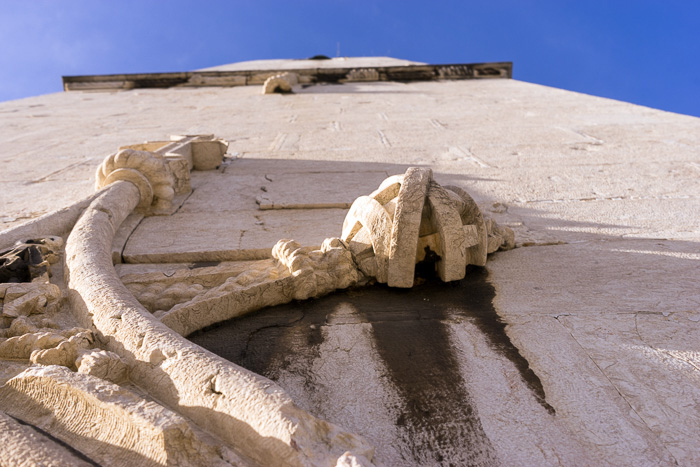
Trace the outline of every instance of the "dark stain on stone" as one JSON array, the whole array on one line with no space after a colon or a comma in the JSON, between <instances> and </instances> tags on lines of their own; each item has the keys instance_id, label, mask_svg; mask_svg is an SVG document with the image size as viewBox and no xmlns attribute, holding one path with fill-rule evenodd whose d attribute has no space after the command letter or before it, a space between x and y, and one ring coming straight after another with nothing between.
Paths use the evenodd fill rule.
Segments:
<instances>
[{"instance_id":1,"label":"dark stain on stone","mask_svg":"<svg viewBox=\"0 0 700 467\"><path fill-rule=\"evenodd\" d=\"M555 410L547 403L541 382L505 332L505 325L496 312L492 302L496 293L485 269L469 267L465 280L446 284L430 277L421 278L412 289L398 289L380 285L343 291L318 299L267 308L246 316L218 324L189 336L193 342L241 366L274 380L285 370L305 379L309 399L328 404L313 383L312 366L319 355L318 346L323 343L322 327L328 325L328 317L342 304L350 304L356 310L359 321L371 324L376 348L387 368L386 376L393 383L402 400L402 406L394 408L398 414L396 424L406 446L412 446L412 453L403 453L408 463L428 465L445 464L455 462L459 465L492 465L498 463L492 446L484 431L459 367L460 361L450 341L448 323L455 318L469 320L485 335L492 349L512 362L540 404L552 414Z\"/></svg>"},{"instance_id":2,"label":"dark stain on stone","mask_svg":"<svg viewBox=\"0 0 700 467\"><path fill-rule=\"evenodd\" d=\"M62 440L54 436L50 433L46 431L39 427L13 416L8 414L8 416L12 418L21 425L29 427L33 429L45 437L64 448L73 455L86 463L95 466L100 467L100 465L81 452Z\"/></svg>"},{"instance_id":3,"label":"dark stain on stone","mask_svg":"<svg viewBox=\"0 0 700 467\"><path fill-rule=\"evenodd\" d=\"M289 304L261 310L246 316L218 323L191 334L188 339L222 357L254 372L271 378L270 373L273 367L283 364L289 352L305 351L309 341L318 339L307 338L295 343L294 347L282 348L285 335L291 332L297 323L304 318L304 313L296 306Z\"/></svg>"},{"instance_id":4,"label":"dark stain on stone","mask_svg":"<svg viewBox=\"0 0 700 467\"><path fill-rule=\"evenodd\" d=\"M458 291L455 296L457 304L454 309L459 315L473 319L473 322L487 338L492 348L510 360L515 366L540 405L546 409L551 415L555 415L555 410L546 400L545 392L541 381L535 372L531 369L527 360L513 344L506 333L506 325L495 310L493 303L495 296L495 289L488 279L488 271L484 268L469 266L465 279L459 282L457 287Z\"/></svg>"},{"instance_id":5,"label":"dark stain on stone","mask_svg":"<svg viewBox=\"0 0 700 467\"><path fill-rule=\"evenodd\" d=\"M0 283L11 283L30 282L35 278L40 276L48 270L40 249L37 245L42 243L36 240L28 240L21 244L17 245L12 249L0 252Z\"/></svg>"},{"instance_id":6,"label":"dark stain on stone","mask_svg":"<svg viewBox=\"0 0 700 467\"><path fill-rule=\"evenodd\" d=\"M188 266L190 270L199 268L210 267L218 266L220 263L219 261L202 261L198 262L195 262Z\"/></svg>"},{"instance_id":7,"label":"dark stain on stone","mask_svg":"<svg viewBox=\"0 0 700 467\"><path fill-rule=\"evenodd\" d=\"M412 457L406 461L423 465L442 464L446 459L458 465L496 465L497 461L493 448L484 430L461 374L457 357L449 342L449 331L443 320L447 318L445 310L432 309L429 317L421 312L419 317L406 319L385 319L385 313L403 314L403 310L416 305L414 294L395 289L383 290L392 296L384 303L384 309L377 310L376 297L370 294L353 303L371 322L377 350L386 365L389 377L398 391L403 403L403 407L396 407L399 414L396 423L406 446L410 446ZM419 306L427 305L432 308L430 303L418 302Z\"/></svg>"}]
</instances>

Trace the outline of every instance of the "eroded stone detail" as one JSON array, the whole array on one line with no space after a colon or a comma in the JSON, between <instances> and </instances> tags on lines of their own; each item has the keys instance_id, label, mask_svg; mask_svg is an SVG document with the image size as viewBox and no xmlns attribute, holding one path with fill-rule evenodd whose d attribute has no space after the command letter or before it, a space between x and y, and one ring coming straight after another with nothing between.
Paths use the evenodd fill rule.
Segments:
<instances>
[{"instance_id":1,"label":"eroded stone detail","mask_svg":"<svg viewBox=\"0 0 700 467\"><path fill-rule=\"evenodd\" d=\"M378 81L380 78L379 72L375 69L369 68L363 68L359 69L353 69L348 72L346 76L346 81L350 82L363 81Z\"/></svg>"},{"instance_id":2,"label":"eroded stone detail","mask_svg":"<svg viewBox=\"0 0 700 467\"><path fill-rule=\"evenodd\" d=\"M68 442L81 444L81 451L101 463L105 455L140 464L223 465L238 458L226 446L239 448L256 462L267 464L283 460L292 465L370 465L374 449L363 439L300 410L283 390L265 379L217 358L180 337L208 325L269 306L316 297L374 280L396 287L412 287L416 264L431 262L442 281L463 279L467 264L483 265L489 252L513 246L512 232L485 218L469 195L456 187L442 187L433 180L431 169L411 168L404 174L388 178L371 195L358 198L347 215L340 238L327 238L318 250L284 238L273 247L271 259L243 263L189 268L171 273L117 278L111 259L111 246L116 229L135 208L146 214L166 213L175 195L189 190L189 169L216 169L227 147L211 136L182 136L172 143L159 142L125 147L104 160L97 172L97 188L105 188L84 211L67 240L64 275L76 326L53 318L64 302L61 289L49 281L48 266L59 259L60 239L27 242L10 254L26 254L28 265L46 270L27 274L32 282L0 284L2 319L0 331L0 358L26 362L33 366L0 388L1 410L14 410L12 404L23 404L22 416L31 423L45 424L48 432ZM225 445L204 445L180 416L119 386L133 383L152 396L224 439ZM290 90L297 82L294 74L284 74L265 81L270 90ZM83 427L84 420L99 416L117 419L108 427ZM125 435L110 446L108 455L97 449L114 429ZM65 409L68 404L81 406L75 413Z\"/></svg>"},{"instance_id":3,"label":"eroded stone detail","mask_svg":"<svg viewBox=\"0 0 700 467\"><path fill-rule=\"evenodd\" d=\"M266 79L262 87L262 94L285 93L293 93L293 87L299 83L297 73L286 72L272 76Z\"/></svg>"},{"instance_id":4,"label":"eroded stone detail","mask_svg":"<svg viewBox=\"0 0 700 467\"><path fill-rule=\"evenodd\" d=\"M350 451L353 456L373 457L373 448L362 438L317 418L296 406L287 394L272 382L223 360L194 345L163 325L134 298L118 278L111 260L111 246L116 229L139 203L140 195L138 187L128 181L118 181L106 189L89 206L78 221L66 243L66 276L74 315L99 331L105 349L117 354L130 365L130 379L150 395L188 417L203 428L217 435L229 446L235 446L261 465L271 465L283 462L292 465L332 465L346 452ZM221 310L212 307L211 315Z\"/></svg>"},{"instance_id":5,"label":"eroded stone detail","mask_svg":"<svg viewBox=\"0 0 700 467\"><path fill-rule=\"evenodd\" d=\"M486 221L473 199L463 190L457 187L443 187L433 180L431 169L411 168L404 174L388 178L371 195L358 198L352 206L344 222L341 238L348 243L360 270L366 275L394 287L413 287L415 264L427 259L435 261L437 275L444 281L454 281L464 278L466 266L470 264L481 266L485 265L487 254L500 249L514 248L513 233L509 228L499 226L491 220Z\"/></svg>"},{"instance_id":6,"label":"eroded stone detail","mask_svg":"<svg viewBox=\"0 0 700 467\"><path fill-rule=\"evenodd\" d=\"M299 244L292 240L280 240L273 249L273 256L288 268L295 280L293 298L299 300L321 296L336 290L346 288L356 284L363 279L363 275L357 270L351 253L344 242L337 238L328 238L323 243L320 250L311 250L301 248Z\"/></svg>"},{"instance_id":7,"label":"eroded stone detail","mask_svg":"<svg viewBox=\"0 0 700 467\"><path fill-rule=\"evenodd\" d=\"M191 299L174 306L168 311L156 310L155 315L166 325L180 334L187 335L206 326L266 307L319 296L363 282L366 278L356 267L351 253L344 242L337 238L330 238L325 240L319 250L301 246L293 240L280 240L271 251L274 259L254 262L249 270L225 279L221 284L210 288ZM185 283L179 282L166 290L189 290ZM202 272L192 272L191 276L193 281ZM146 293L137 296L151 297L146 287ZM203 287L202 283L193 285Z\"/></svg>"},{"instance_id":8,"label":"eroded stone detail","mask_svg":"<svg viewBox=\"0 0 700 467\"><path fill-rule=\"evenodd\" d=\"M389 177L369 196L362 196L354 202L343 224L342 238L327 238L319 250L302 246L292 240L280 240L271 251L274 261L266 260L249 263L245 272L226 267L230 275L223 274L223 266L178 271L167 279L162 274L125 278L125 284L144 306L169 327L180 334L187 335L206 326L269 306L320 296L374 279L395 287L412 287L416 263L433 262L435 271L444 282L464 279L467 264L485 265L487 253L513 247L512 231L484 218L475 202L465 191L457 187L444 188L434 181L431 169L409 168L406 174Z\"/></svg>"},{"instance_id":9,"label":"eroded stone detail","mask_svg":"<svg viewBox=\"0 0 700 467\"><path fill-rule=\"evenodd\" d=\"M88 374L117 384L125 382L128 379L129 367L120 356L113 352L99 349L92 349L80 352L75 362L78 373Z\"/></svg>"},{"instance_id":10,"label":"eroded stone detail","mask_svg":"<svg viewBox=\"0 0 700 467\"><path fill-rule=\"evenodd\" d=\"M14 247L0 253L0 283L25 282L31 282L37 280L48 281L49 265L57 263L59 253L63 244L62 237L48 237L38 239L29 239L16 243Z\"/></svg>"},{"instance_id":11,"label":"eroded stone detail","mask_svg":"<svg viewBox=\"0 0 700 467\"><path fill-rule=\"evenodd\" d=\"M129 181L138 187L140 195L138 209L147 210L152 207L156 210L164 210L168 208L175 195L175 179L164 157L153 152L130 149L122 149L115 154L108 156L99 167L96 173L96 189L99 189L119 180Z\"/></svg>"},{"instance_id":12,"label":"eroded stone detail","mask_svg":"<svg viewBox=\"0 0 700 467\"><path fill-rule=\"evenodd\" d=\"M3 447L0 451L0 465L19 465L36 466L43 465L48 466L69 465L75 467L89 467L95 465L77 456L74 450L66 447L44 435L25 423L19 421L15 418L0 412L0 433L2 433Z\"/></svg>"},{"instance_id":13,"label":"eroded stone detail","mask_svg":"<svg viewBox=\"0 0 700 467\"><path fill-rule=\"evenodd\" d=\"M10 326L15 318L22 316L27 316L45 313L55 311L59 304L61 297L60 289L54 284L46 282L34 282L30 283L14 283L0 284L0 312L6 326Z\"/></svg>"},{"instance_id":14,"label":"eroded stone detail","mask_svg":"<svg viewBox=\"0 0 700 467\"><path fill-rule=\"evenodd\" d=\"M214 465L220 466L230 465L215 448L199 439L182 417L154 402L148 402L126 389L87 374L74 373L65 368L53 366L38 368L29 368L0 387L0 407L6 412L46 431L70 445L77 446L87 457L101 465L114 465L116 460L120 465Z\"/></svg>"}]
</instances>

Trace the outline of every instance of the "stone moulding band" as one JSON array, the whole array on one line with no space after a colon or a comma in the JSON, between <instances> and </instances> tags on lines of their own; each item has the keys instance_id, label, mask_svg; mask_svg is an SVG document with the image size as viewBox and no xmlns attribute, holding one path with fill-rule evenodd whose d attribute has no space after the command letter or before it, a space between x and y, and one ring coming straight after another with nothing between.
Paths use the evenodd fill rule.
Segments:
<instances>
[{"instance_id":1,"label":"stone moulding band","mask_svg":"<svg viewBox=\"0 0 700 467\"><path fill-rule=\"evenodd\" d=\"M383 81L430 81L444 79L475 79L512 78L512 62L489 62L485 63L433 65L420 65L364 67L360 69L340 68L324 68L277 70L204 71L165 73L66 76L62 77L65 91L97 90L124 90L140 88L200 87L262 85L268 78L285 73L297 74L299 84Z\"/></svg>"},{"instance_id":2,"label":"stone moulding band","mask_svg":"<svg viewBox=\"0 0 700 467\"><path fill-rule=\"evenodd\" d=\"M66 275L70 291L69 297L75 313L96 329L105 343L105 347L121 356L130 365L132 380L159 400L187 416L204 428L216 433L229 443L264 465L278 464L285 458L290 465L332 464L347 452L371 458L373 449L363 440L298 408L287 394L273 382L235 365L193 344L171 330L152 315L138 302L117 277L111 258L112 239L119 225L142 199L138 189L131 181L116 181L90 204L76 224L66 243Z\"/></svg>"}]
</instances>

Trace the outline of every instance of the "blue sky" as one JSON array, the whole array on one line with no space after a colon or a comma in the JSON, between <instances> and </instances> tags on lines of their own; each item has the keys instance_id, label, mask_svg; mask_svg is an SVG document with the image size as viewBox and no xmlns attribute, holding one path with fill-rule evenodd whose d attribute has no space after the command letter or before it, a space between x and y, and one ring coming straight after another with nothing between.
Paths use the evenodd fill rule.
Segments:
<instances>
[{"instance_id":1,"label":"blue sky","mask_svg":"<svg viewBox=\"0 0 700 467\"><path fill-rule=\"evenodd\" d=\"M493 61L514 61L514 78L700 117L700 2L693 0L566 0L416 1L324 0L251 1L111 0L0 0L0 101L61 91L61 75L183 71L245 60L273 58L303 58L318 54L350 56L384 55L436 64Z\"/></svg>"}]
</instances>

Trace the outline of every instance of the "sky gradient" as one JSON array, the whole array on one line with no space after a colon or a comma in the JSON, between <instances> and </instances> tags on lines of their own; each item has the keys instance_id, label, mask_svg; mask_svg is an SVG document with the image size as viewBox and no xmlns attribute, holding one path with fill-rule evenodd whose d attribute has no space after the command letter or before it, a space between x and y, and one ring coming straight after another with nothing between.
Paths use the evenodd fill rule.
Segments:
<instances>
[{"instance_id":1,"label":"sky gradient","mask_svg":"<svg viewBox=\"0 0 700 467\"><path fill-rule=\"evenodd\" d=\"M333 56L389 56L435 64L513 61L515 79L556 87L700 117L700 2L689 0L612 0L472 1L424 1L307 0L271 1L89 0L0 0L0 101L62 91L61 75L186 71L245 60L280 58L304 58L319 54Z\"/></svg>"}]
</instances>

